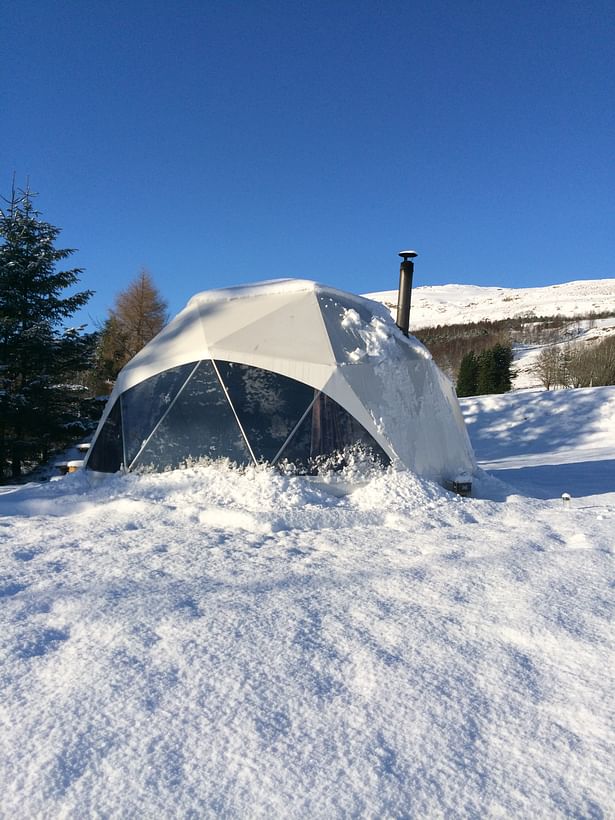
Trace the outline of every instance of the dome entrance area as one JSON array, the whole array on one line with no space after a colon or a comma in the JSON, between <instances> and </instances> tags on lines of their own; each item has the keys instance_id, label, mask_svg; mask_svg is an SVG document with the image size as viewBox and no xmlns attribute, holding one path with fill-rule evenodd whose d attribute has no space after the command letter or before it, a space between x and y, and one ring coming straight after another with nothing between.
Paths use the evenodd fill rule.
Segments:
<instances>
[{"instance_id":1,"label":"dome entrance area","mask_svg":"<svg viewBox=\"0 0 615 820\"><path fill-rule=\"evenodd\" d=\"M390 463L389 457L362 425L334 400L323 393L293 379L256 367L226 361L202 360L163 371L127 390L117 398L96 440L88 460L87 468L101 472L115 472L121 469L173 469L198 460L226 459L235 464L265 463L291 465L296 472L312 474L322 469L335 469L343 466L349 453L384 467Z\"/></svg>"}]
</instances>

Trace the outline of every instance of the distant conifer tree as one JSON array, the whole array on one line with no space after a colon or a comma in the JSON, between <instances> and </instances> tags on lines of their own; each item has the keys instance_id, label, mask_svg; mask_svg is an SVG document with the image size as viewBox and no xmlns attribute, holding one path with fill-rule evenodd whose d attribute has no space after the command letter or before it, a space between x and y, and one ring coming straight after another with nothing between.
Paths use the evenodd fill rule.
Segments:
<instances>
[{"instance_id":1,"label":"distant conifer tree","mask_svg":"<svg viewBox=\"0 0 615 820\"><path fill-rule=\"evenodd\" d=\"M92 334L82 334L82 328L65 329L63 322L85 305L93 292L85 291L62 297L62 292L78 283L81 268L58 272L55 265L73 254L73 249L56 249L53 245L61 230L42 220L32 204L33 192L13 190L6 208L0 208L0 373L0 478L18 479L23 472L45 460L52 451L80 434L79 408L85 389L75 376L89 367L94 338Z\"/></svg>"},{"instance_id":2,"label":"distant conifer tree","mask_svg":"<svg viewBox=\"0 0 615 820\"><path fill-rule=\"evenodd\" d=\"M477 356L472 350L464 356L460 365L456 388L458 397L475 396L478 392L478 382L479 364Z\"/></svg>"},{"instance_id":3,"label":"distant conifer tree","mask_svg":"<svg viewBox=\"0 0 615 820\"><path fill-rule=\"evenodd\" d=\"M498 344L493 347L482 352L478 358L478 394L482 395L502 393L509 391L512 385L512 365L513 357L512 348L507 345Z\"/></svg>"}]
</instances>

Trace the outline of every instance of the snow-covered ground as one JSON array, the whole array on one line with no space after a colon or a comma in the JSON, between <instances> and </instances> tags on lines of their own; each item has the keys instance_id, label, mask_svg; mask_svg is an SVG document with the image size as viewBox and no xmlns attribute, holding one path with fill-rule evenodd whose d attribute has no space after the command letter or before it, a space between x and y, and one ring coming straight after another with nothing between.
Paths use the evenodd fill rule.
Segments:
<instances>
[{"instance_id":1,"label":"snow-covered ground","mask_svg":"<svg viewBox=\"0 0 615 820\"><path fill-rule=\"evenodd\" d=\"M576 498L594 496L604 497L615 490L615 386L590 389L547 391L538 389L497 395L462 398L460 402L476 454L482 467L529 496L559 499L564 491Z\"/></svg>"},{"instance_id":2,"label":"snow-covered ground","mask_svg":"<svg viewBox=\"0 0 615 820\"><path fill-rule=\"evenodd\" d=\"M494 472L478 477L475 498L462 499L410 474L386 473L346 495L262 469L239 473L213 466L158 475L113 477L91 485L81 472L46 484L4 489L0 499L0 814L7 817L485 817L613 817L615 641L613 631L615 584L615 387L550 393L531 391L462 401L478 458ZM564 490L573 496L567 507L559 497Z\"/></svg>"}]
</instances>

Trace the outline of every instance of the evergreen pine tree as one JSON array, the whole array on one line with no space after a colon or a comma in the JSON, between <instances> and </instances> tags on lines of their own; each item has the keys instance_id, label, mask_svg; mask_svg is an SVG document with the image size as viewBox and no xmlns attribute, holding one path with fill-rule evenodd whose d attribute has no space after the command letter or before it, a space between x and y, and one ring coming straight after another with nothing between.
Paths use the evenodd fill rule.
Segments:
<instances>
[{"instance_id":1,"label":"evergreen pine tree","mask_svg":"<svg viewBox=\"0 0 615 820\"><path fill-rule=\"evenodd\" d=\"M495 374L493 356L493 349L491 348L482 351L478 357L478 367L477 390L477 395L488 395L495 392Z\"/></svg>"},{"instance_id":2,"label":"evergreen pine tree","mask_svg":"<svg viewBox=\"0 0 615 820\"><path fill-rule=\"evenodd\" d=\"M482 352L478 358L478 394L483 395L508 392L512 385L512 363L513 357L512 348L508 345L497 344L493 347Z\"/></svg>"},{"instance_id":3,"label":"evergreen pine tree","mask_svg":"<svg viewBox=\"0 0 615 820\"><path fill-rule=\"evenodd\" d=\"M495 388L494 393L502 393L510 391L512 386L512 370L513 354L511 345L496 344L492 351Z\"/></svg>"},{"instance_id":4,"label":"evergreen pine tree","mask_svg":"<svg viewBox=\"0 0 615 820\"><path fill-rule=\"evenodd\" d=\"M457 380L456 392L459 397L472 396L477 395L478 389L478 382L479 364L478 359L472 350L464 356L461 362Z\"/></svg>"},{"instance_id":5,"label":"evergreen pine tree","mask_svg":"<svg viewBox=\"0 0 615 820\"><path fill-rule=\"evenodd\" d=\"M31 191L13 192L7 208L0 209L0 375L0 479L8 477L18 480L23 471L45 460L53 449L66 443L78 433L71 425L78 424L79 404L83 394L83 387L75 383L75 374L87 369L94 336L81 334L81 329L64 329L63 323L88 301L92 291L82 291L63 298L62 292L78 282L81 268L57 272L56 265L74 252L70 249L56 249L53 245L61 230L40 219L40 213L33 208Z\"/></svg>"}]
</instances>

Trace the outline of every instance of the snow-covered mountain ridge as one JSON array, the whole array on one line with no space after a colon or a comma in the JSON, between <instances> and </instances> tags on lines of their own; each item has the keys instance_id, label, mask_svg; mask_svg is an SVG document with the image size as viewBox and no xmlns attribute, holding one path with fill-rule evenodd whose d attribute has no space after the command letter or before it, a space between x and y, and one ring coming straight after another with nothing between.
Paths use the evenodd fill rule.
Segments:
<instances>
[{"instance_id":1,"label":"snow-covered mountain ridge","mask_svg":"<svg viewBox=\"0 0 615 820\"><path fill-rule=\"evenodd\" d=\"M528 316L585 316L592 313L612 313L615 317L615 279L596 279L575 281L543 287L529 288L510 288L452 284L433 286L418 286L413 289L410 321L412 330L440 325L472 323L487 320L491 321ZM397 290L364 294L368 298L382 302L391 309L395 309L397 302Z\"/></svg>"}]
</instances>

